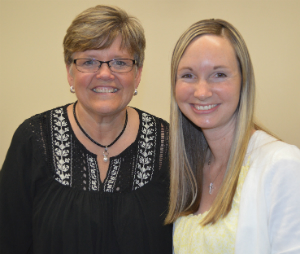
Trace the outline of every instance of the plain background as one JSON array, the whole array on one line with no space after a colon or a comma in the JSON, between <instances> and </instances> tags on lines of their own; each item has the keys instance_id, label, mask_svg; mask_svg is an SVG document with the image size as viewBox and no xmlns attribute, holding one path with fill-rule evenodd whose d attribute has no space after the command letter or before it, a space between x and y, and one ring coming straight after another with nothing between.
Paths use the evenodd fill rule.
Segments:
<instances>
[{"instance_id":1,"label":"plain background","mask_svg":"<svg viewBox=\"0 0 300 254\"><path fill-rule=\"evenodd\" d=\"M193 23L199 20L209 18L220 18L229 21L241 32L248 46L254 66L257 88L256 116L261 123L285 141L300 147L300 134L298 130L300 126L300 73L299 68L300 46L300 34L299 30L300 18L300 0L251 1L247 0L218 1L210 0L203 1L183 0L105 0L101 1L79 0L43 0L29 1L0 0L0 129L0 165L2 165L14 131L26 118L49 109L76 101L75 95L70 94L63 57L62 40L68 27L77 14L90 7L100 4L106 4L119 6L140 20L145 30L147 42L145 63L138 96L134 97L130 105L134 106L163 118L169 121L170 87L170 65L172 50L179 36Z\"/></svg>"}]
</instances>

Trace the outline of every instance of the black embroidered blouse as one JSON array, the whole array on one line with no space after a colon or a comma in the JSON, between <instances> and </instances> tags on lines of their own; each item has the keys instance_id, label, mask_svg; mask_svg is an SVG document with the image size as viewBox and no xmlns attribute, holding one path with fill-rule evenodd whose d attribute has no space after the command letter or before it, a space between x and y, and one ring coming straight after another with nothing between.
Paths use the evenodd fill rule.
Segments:
<instances>
[{"instance_id":1,"label":"black embroidered blouse","mask_svg":"<svg viewBox=\"0 0 300 254\"><path fill-rule=\"evenodd\" d=\"M111 158L105 181L101 183L96 156L88 151L77 139L67 118L66 105L34 116L24 122L15 133L0 175L0 253L34 253L39 254L56 253L71 254L80 253L84 254L101 253L147 254L172 253L172 225L164 226L163 222L167 212L169 180L168 147L168 123L161 119L137 109L140 120L139 130L136 140L119 155Z\"/></svg>"}]
</instances>

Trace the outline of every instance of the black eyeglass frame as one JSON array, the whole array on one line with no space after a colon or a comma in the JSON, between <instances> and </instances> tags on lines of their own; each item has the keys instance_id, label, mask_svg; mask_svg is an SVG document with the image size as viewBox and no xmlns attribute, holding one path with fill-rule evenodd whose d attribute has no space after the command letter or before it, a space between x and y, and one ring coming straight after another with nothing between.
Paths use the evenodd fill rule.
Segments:
<instances>
[{"instance_id":1,"label":"black eyeglass frame","mask_svg":"<svg viewBox=\"0 0 300 254\"><path fill-rule=\"evenodd\" d=\"M111 71L117 73L126 73L130 72L137 63L136 60L132 59L124 58L114 59L107 61L101 61L96 59L82 58L76 58L78 59L74 59L73 62L75 65L77 70L83 73L86 73L81 71L77 68L77 63L76 65L77 60L82 59L87 59L99 62L101 64L97 67L99 68L94 72L90 72L92 73L96 73L101 67L103 63L106 63ZM111 70L110 62L115 61L117 60L128 60L132 61L133 64L131 69L125 72L118 72ZM89 73L88 71L87 73Z\"/></svg>"}]
</instances>

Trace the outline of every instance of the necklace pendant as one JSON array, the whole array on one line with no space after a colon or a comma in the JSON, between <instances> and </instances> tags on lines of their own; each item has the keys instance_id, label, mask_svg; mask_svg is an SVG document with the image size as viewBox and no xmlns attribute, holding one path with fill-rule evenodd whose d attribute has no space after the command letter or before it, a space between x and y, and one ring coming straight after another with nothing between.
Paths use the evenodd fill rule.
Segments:
<instances>
[{"instance_id":1,"label":"necklace pendant","mask_svg":"<svg viewBox=\"0 0 300 254\"><path fill-rule=\"evenodd\" d=\"M103 152L103 160L104 162L108 162L108 155L109 155L107 147L105 147L105 150Z\"/></svg>"},{"instance_id":2,"label":"necklace pendant","mask_svg":"<svg viewBox=\"0 0 300 254\"><path fill-rule=\"evenodd\" d=\"M214 188L213 183L210 183L209 188L209 194L211 195L213 191Z\"/></svg>"}]
</instances>

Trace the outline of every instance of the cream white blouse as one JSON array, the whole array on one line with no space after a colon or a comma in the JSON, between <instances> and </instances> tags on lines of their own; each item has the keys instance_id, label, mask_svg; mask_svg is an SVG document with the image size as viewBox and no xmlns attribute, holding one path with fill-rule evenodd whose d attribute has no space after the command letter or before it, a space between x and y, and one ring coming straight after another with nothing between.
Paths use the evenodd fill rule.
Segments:
<instances>
[{"instance_id":1,"label":"cream white blouse","mask_svg":"<svg viewBox=\"0 0 300 254\"><path fill-rule=\"evenodd\" d=\"M192 214L178 218L175 223L174 227L175 227L173 239L174 249L174 254L194 254L198 253L213 254L219 254L234 253L235 237L237 229L239 210L239 206L242 187L249 168L249 160L245 167L243 166L239 177L237 189L233 199L232 208L228 215L223 219L218 221L214 224L210 224L204 227L200 225L201 220L207 215L208 211L202 214L194 215Z\"/></svg>"}]
</instances>

